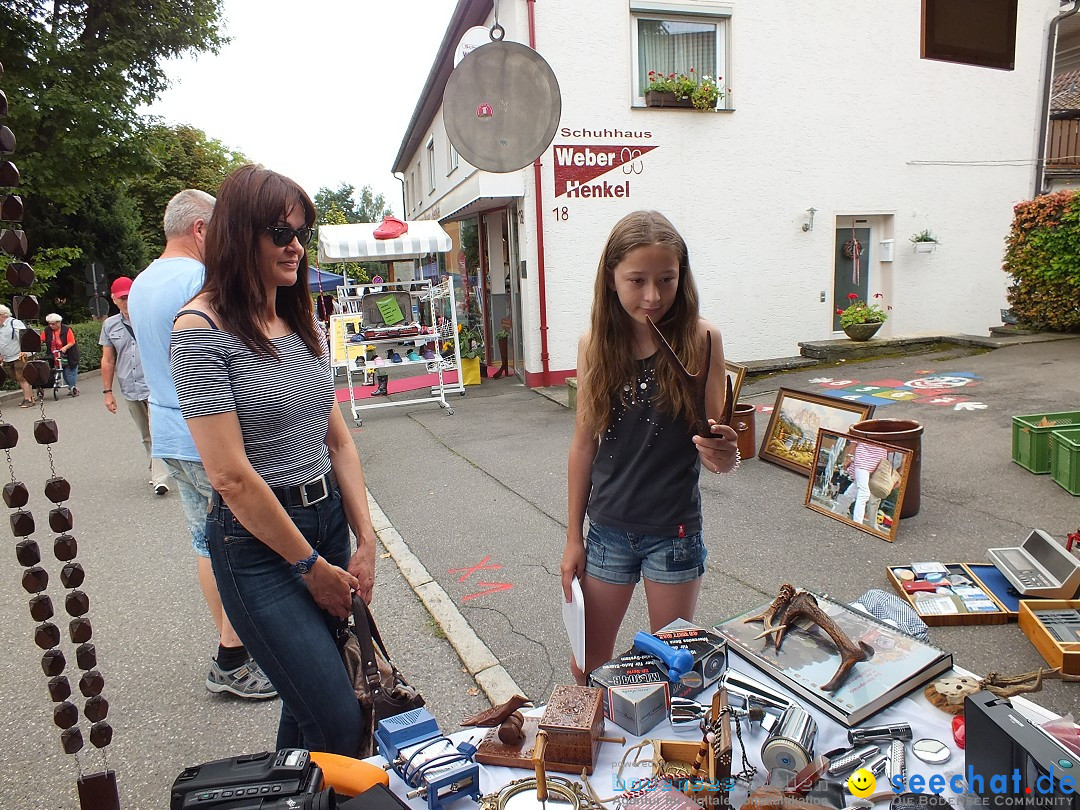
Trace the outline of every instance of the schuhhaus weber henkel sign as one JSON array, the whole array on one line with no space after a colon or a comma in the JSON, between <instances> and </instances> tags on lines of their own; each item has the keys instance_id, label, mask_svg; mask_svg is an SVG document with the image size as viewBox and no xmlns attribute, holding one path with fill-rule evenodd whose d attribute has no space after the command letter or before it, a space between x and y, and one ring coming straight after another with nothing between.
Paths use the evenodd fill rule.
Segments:
<instances>
[{"instance_id":1,"label":"schuhhaus weber henkel sign","mask_svg":"<svg viewBox=\"0 0 1080 810\"><path fill-rule=\"evenodd\" d=\"M601 199L629 198L632 191L632 179L643 172L642 156L656 148L652 145L555 144L554 149L555 162L554 167L555 197Z\"/></svg>"}]
</instances>

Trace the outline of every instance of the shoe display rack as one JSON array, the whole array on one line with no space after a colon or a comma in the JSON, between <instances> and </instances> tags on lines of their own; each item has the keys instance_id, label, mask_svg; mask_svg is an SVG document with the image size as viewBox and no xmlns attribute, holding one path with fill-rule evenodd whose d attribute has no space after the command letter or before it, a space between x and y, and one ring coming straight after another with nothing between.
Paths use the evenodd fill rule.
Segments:
<instances>
[{"instance_id":1,"label":"shoe display rack","mask_svg":"<svg viewBox=\"0 0 1080 810\"><path fill-rule=\"evenodd\" d=\"M332 365L336 374L344 369L347 378L352 416L357 425L362 425L361 411L436 401L450 416L455 412L445 398L450 393L464 394L454 292L450 279L434 285L428 280L384 283L377 285L344 285L337 290L340 313L331 316L329 335ZM437 374L437 383L429 387L427 396L416 396L423 388L399 397L386 393L390 377L411 376L418 374ZM375 397L357 401L356 385L376 385ZM388 319L379 304L391 309L394 315ZM456 379L450 382L445 375L456 371ZM405 320L396 320L399 312ZM397 321L388 325L383 321Z\"/></svg>"}]
</instances>

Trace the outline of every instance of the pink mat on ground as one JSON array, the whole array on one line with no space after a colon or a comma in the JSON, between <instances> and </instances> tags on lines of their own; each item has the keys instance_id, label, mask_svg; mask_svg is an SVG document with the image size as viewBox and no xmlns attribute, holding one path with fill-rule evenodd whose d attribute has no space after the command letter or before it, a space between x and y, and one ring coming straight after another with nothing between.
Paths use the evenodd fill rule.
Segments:
<instances>
[{"instance_id":1,"label":"pink mat on ground","mask_svg":"<svg viewBox=\"0 0 1080 810\"><path fill-rule=\"evenodd\" d=\"M413 376L397 378L390 376L387 389L390 394L402 393L424 389L423 394L428 396L430 387L438 384L438 374L425 374ZM377 390L377 386L366 386L362 384L363 372L354 376L354 396L357 401L370 398L372 393ZM349 392L347 386L336 389L337 402L349 402ZM444 372L443 377L444 384L452 384L457 382L457 372Z\"/></svg>"}]
</instances>

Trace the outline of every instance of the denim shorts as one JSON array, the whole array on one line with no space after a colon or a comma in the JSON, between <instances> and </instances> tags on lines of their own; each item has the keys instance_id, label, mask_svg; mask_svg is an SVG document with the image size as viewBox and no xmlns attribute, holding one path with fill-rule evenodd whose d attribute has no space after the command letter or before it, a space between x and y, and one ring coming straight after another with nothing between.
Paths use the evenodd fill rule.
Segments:
<instances>
[{"instance_id":1,"label":"denim shorts","mask_svg":"<svg viewBox=\"0 0 1080 810\"><path fill-rule=\"evenodd\" d=\"M176 484L195 552L202 557L210 557L205 531L208 509L213 490L203 466L201 462L167 458L162 459Z\"/></svg>"},{"instance_id":2,"label":"denim shorts","mask_svg":"<svg viewBox=\"0 0 1080 810\"><path fill-rule=\"evenodd\" d=\"M704 574L707 552L700 532L683 537L640 534L613 527L590 523L586 544L586 574L600 581L617 585L636 584L642 575L650 581L665 584L679 584L692 581Z\"/></svg>"}]
</instances>

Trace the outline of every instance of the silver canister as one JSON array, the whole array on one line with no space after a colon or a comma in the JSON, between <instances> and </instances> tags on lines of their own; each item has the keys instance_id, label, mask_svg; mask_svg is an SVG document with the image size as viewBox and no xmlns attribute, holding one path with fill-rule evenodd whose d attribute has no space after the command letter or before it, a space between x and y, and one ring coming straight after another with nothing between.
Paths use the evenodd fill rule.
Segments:
<instances>
[{"instance_id":1,"label":"silver canister","mask_svg":"<svg viewBox=\"0 0 1080 810\"><path fill-rule=\"evenodd\" d=\"M814 757L814 747L817 731L816 723L807 711L796 705L790 705L784 712L780 720L764 743L761 750L761 760L766 770L784 768L798 772L807 766Z\"/></svg>"}]
</instances>

